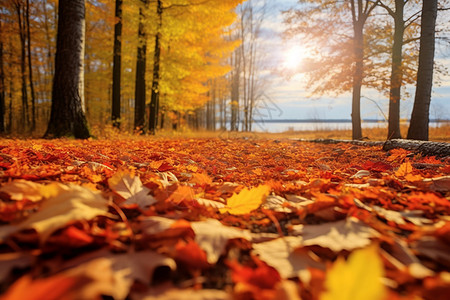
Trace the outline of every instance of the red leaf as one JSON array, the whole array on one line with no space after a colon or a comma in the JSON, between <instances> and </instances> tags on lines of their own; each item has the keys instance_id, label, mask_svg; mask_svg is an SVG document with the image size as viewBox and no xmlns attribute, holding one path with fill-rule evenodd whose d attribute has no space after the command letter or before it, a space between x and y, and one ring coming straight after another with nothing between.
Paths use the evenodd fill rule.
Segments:
<instances>
[{"instance_id":1,"label":"red leaf","mask_svg":"<svg viewBox=\"0 0 450 300\"><path fill-rule=\"evenodd\" d=\"M373 161L369 161L362 165L363 169L379 172L383 172L385 171L392 170L393 168L392 166L381 161L371 162Z\"/></svg>"}]
</instances>

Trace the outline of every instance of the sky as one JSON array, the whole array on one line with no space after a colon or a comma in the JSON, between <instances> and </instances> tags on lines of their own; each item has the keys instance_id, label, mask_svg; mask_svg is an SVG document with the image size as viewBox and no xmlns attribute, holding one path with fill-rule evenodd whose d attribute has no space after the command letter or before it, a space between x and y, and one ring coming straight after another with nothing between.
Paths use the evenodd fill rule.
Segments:
<instances>
[{"instance_id":1,"label":"sky","mask_svg":"<svg viewBox=\"0 0 450 300\"><path fill-rule=\"evenodd\" d=\"M263 24L264 37L262 42L268 49L265 54L266 68L262 71L268 82L265 86L263 101L258 111L269 119L351 119L351 92L343 94L336 98L326 96L310 98L305 86L306 81L303 74L298 74L288 79L283 76L277 75L274 69L284 64L293 47L300 47L292 41L284 41L281 36L284 29L282 11L296 5L297 0L281 0L273 1L267 0L269 8ZM363 119L374 119L383 120L388 114L388 99L383 95L373 90L363 89L361 103L361 115ZM440 86L434 85L430 110L430 118L450 119L450 74L442 77ZM410 85L407 89L409 96L401 101L401 118L409 119L413 107L415 87ZM450 69L450 50L437 46L436 57L443 65Z\"/></svg>"}]
</instances>

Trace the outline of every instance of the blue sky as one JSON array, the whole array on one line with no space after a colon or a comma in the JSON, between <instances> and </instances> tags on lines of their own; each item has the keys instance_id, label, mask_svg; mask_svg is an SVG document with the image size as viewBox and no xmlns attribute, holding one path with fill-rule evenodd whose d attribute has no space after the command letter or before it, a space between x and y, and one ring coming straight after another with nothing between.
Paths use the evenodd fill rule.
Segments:
<instances>
[{"instance_id":1,"label":"blue sky","mask_svg":"<svg viewBox=\"0 0 450 300\"><path fill-rule=\"evenodd\" d=\"M266 52L265 59L268 63L264 73L270 79L265 87L265 93L275 104L271 118L290 119L350 119L351 107L351 93L343 94L336 98L324 96L317 98L308 98L309 93L305 88L305 80L302 74L298 74L289 79L274 74L273 70L284 62L286 54L296 43L281 40L281 34L283 30L281 11L287 9L296 4L297 0L279 0L277 1L266 1L270 6L263 26L264 30L264 43L270 51ZM450 74L441 77L441 86L434 85L430 110L430 118L443 118L450 119ZM388 99L374 90L362 89L361 110L362 118L384 120L380 107L386 116L388 108ZM401 103L401 118L409 119L413 105L415 86L407 86L409 96L404 98ZM445 66L450 69L450 49L442 49L438 47L436 55L438 60ZM377 101L378 106L372 102Z\"/></svg>"}]
</instances>

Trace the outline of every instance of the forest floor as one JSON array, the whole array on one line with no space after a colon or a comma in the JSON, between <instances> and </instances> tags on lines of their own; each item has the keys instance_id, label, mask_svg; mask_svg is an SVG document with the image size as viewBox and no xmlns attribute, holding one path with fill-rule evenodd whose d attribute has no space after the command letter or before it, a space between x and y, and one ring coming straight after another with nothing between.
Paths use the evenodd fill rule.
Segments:
<instances>
[{"instance_id":1,"label":"forest floor","mask_svg":"<svg viewBox=\"0 0 450 300\"><path fill-rule=\"evenodd\" d=\"M190 138L174 137L77 140L1 139L0 147L0 299L109 299L374 299L448 299L450 287L450 158L428 157L402 149L383 151L380 146L362 146L345 143L329 145L279 138L233 138L221 136L214 138Z\"/></svg>"}]
</instances>

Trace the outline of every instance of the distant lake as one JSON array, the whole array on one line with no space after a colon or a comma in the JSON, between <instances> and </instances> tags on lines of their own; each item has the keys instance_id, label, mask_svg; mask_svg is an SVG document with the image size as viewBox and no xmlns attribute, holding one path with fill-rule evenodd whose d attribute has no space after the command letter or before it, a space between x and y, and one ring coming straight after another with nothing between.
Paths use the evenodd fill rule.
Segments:
<instances>
[{"instance_id":1,"label":"distant lake","mask_svg":"<svg viewBox=\"0 0 450 300\"><path fill-rule=\"evenodd\" d=\"M278 133L288 131L306 131L329 130L352 130L352 125L350 120L317 120L312 121L306 120L259 120L252 123L252 131L263 132ZM362 122L362 128L386 128L388 124L384 121L374 120L367 120ZM450 124L450 120L445 120L443 121L434 121L430 122L430 127L437 127ZM402 122L401 125L408 125L408 122Z\"/></svg>"}]
</instances>

